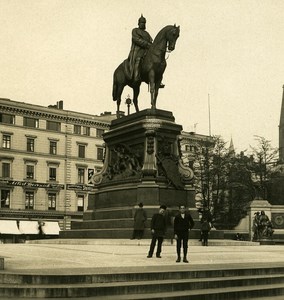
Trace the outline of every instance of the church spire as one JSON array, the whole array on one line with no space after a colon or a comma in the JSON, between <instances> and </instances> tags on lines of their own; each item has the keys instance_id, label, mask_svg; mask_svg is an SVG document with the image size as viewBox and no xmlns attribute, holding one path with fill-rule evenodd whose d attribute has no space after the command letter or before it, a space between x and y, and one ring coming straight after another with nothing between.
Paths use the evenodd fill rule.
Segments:
<instances>
[{"instance_id":1,"label":"church spire","mask_svg":"<svg viewBox=\"0 0 284 300\"><path fill-rule=\"evenodd\" d=\"M281 113L280 116L279 133L279 160L282 162L284 162L284 85L281 87L283 88L282 97Z\"/></svg>"},{"instance_id":2,"label":"church spire","mask_svg":"<svg viewBox=\"0 0 284 300\"><path fill-rule=\"evenodd\" d=\"M232 136L231 138L229 148L229 152L230 156L235 156L235 151Z\"/></svg>"},{"instance_id":3,"label":"church spire","mask_svg":"<svg viewBox=\"0 0 284 300\"><path fill-rule=\"evenodd\" d=\"M280 126L282 125L283 127L284 123L284 86L283 84L282 89L283 87L282 98L281 112L280 117Z\"/></svg>"}]
</instances>

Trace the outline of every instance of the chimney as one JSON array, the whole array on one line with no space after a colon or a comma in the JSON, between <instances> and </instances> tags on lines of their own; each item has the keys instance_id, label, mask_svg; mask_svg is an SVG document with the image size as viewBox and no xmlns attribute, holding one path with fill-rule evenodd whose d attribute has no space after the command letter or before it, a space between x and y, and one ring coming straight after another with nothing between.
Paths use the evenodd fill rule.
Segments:
<instances>
[{"instance_id":1,"label":"chimney","mask_svg":"<svg viewBox=\"0 0 284 300\"><path fill-rule=\"evenodd\" d=\"M63 109L63 100L59 100L61 101L57 102L57 105L58 109L64 110Z\"/></svg>"}]
</instances>

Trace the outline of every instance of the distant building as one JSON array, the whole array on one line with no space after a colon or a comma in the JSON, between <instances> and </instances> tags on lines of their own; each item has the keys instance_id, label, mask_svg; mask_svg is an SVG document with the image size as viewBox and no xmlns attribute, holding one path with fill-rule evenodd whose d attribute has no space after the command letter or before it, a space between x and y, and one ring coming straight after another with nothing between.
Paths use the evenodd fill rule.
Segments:
<instances>
[{"instance_id":1,"label":"distant building","mask_svg":"<svg viewBox=\"0 0 284 300\"><path fill-rule=\"evenodd\" d=\"M58 220L62 229L68 229L71 219L82 218L83 212L87 207L88 194L93 188L90 180L93 174L102 168L104 156L104 142L102 136L104 132L108 130L111 120L117 117L107 112L98 116L71 111L63 110L63 101L59 101L56 105L46 107L0 98L0 135L1 139L0 156L0 196L1 202L0 219L39 219Z\"/></svg>"},{"instance_id":2,"label":"distant building","mask_svg":"<svg viewBox=\"0 0 284 300\"><path fill-rule=\"evenodd\" d=\"M271 177L267 184L267 197L271 205L283 205L284 203L284 86L283 84L281 111L280 115L279 132L279 160L277 164L278 165L272 166L271 173Z\"/></svg>"},{"instance_id":3,"label":"distant building","mask_svg":"<svg viewBox=\"0 0 284 300\"><path fill-rule=\"evenodd\" d=\"M196 132L187 132L183 131L181 137L181 150L183 162L187 165L194 170L193 163L194 163L195 155L195 151L197 146L205 149L207 147L213 147L214 145L214 141L212 136L210 136L194 133Z\"/></svg>"},{"instance_id":4,"label":"distant building","mask_svg":"<svg viewBox=\"0 0 284 300\"><path fill-rule=\"evenodd\" d=\"M235 157L235 150L233 142L233 140L231 137L229 148L229 153L230 157Z\"/></svg>"},{"instance_id":5,"label":"distant building","mask_svg":"<svg viewBox=\"0 0 284 300\"><path fill-rule=\"evenodd\" d=\"M98 116L66 110L63 109L63 101L59 101L56 105L50 105L46 107L0 98L0 136L1 140L0 155L0 195L1 199L0 220L43 220L58 221L62 229L69 229L71 220L81 220L88 204L88 194L94 189L91 179L94 172L100 171L103 165L104 153L104 146L103 133L109 129L111 121L116 118L116 115L106 112ZM194 152L197 144L207 146L213 143L212 137L191 132L182 131L181 136L180 150L185 164L193 168Z\"/></svg>"},{"instance_id":6,"label":"distant building","mask_svg":"<svg viewBox=\"0 0 284 300\"><path fill-rule=\"evenodd\" d=\"M212 136L210 136L194 133L196 132L184 132L183 130L181 137L181 150L183 163L188 166L194 171L195 175L194 185L196 194L195 195L196 207L201 208L204 204L202 192L202 182L200 176L200 165L197 163L196 165L196 151L202 151L202 155L205 154L208 149L214 147L214 140Z\"/></svg>"}]
</instances>

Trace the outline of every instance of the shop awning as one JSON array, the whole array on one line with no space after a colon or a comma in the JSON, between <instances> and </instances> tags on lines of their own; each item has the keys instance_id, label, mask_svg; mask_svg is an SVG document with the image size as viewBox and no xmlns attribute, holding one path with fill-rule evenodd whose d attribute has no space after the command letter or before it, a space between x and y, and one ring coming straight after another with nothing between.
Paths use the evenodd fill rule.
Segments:
<instances>
[{"instance_id":1,"label":"shop awning","mask_svg":"<svg viewBox=\"0 0 284 300\"><path fill-rule=\"evenodd\" d=\"M47 235L59 235L60 228L58 222L49 222L45 221L43 226L42 227L43 233Z\"/></svg>"},{"instance_id":2,"label":"shop awning","mask_svg":"<svg viewBox=\"0 0 284 300\"><path fill-rule=\"evenodd\" d=\"M17 225L17 221L15 220L0 220L0 234L7 234L20 235L21 233L18 228Z\"/></svg>"},{"instance_id":3,"label":"shop awning","mask_svg":"<svg viewBox=\"0 0 284 300\"><path fill-rule=\"evenodd\" d=\"M25 234L33 234L38 235L39 233L39 222L37 221L29 221L23 220L19 221L19 228L18 228L16 220L0 220L0 234L18 234L16 235ZM42 230L44 234L49 235L59 235L60 228L58 222L44 221L42 221Z\"/></svg>"},{"instance_id":4,"label":"shop awning","mask_svg":"<svg viewBox=\"0 0 284 300\"><path fill-rule=\"evenodd\" d=\"M27 221L21 220L19 226L20 232L23 234L39 234L39 225L37 221Z\"/></svg>"}]
</instances>

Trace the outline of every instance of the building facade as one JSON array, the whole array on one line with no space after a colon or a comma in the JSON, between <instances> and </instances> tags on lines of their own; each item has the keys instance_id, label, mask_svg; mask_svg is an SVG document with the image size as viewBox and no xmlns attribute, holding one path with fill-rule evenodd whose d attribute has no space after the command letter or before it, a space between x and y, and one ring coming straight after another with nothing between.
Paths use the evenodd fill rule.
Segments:
<instances>
[{"instance_id":1,"label":"building facade","mask_svg":"<svg viewBox=\"0 0 284 300\"><path fill-rule=\"evenodd\" d=\"M187 132L183 131L181 137L181 151L183 163L188 166L194 171L195 177L194 183L195 191L195 199L197 208L201 208L203 204L203 197L201 192L202 188L202 182L200 176L200 165L197 163L196 165L196 150L198 149L205 155L206 151L210 148L214 148L214 140L212 136L210 136L194 133L196 132Z\"/></svg>"},{"instance_id":2,"label":"building facade","mask_svg":"<svg viewBox=\"0 0 284 300\"><path fill-rule=\"evenodd\" d=\"M83 212L87 209L89 192L93 191L93 185L91 179L93 174L103 168L104 148L103 133L108 130L111 122L117 116L110 113L104 113L99 116L64 110L62 101L46 107L0 98L0 136L1 140L0 155L0 194L1 200L0 219L25 220L50 220L59 222L61 229L69 229L71 220L82 220ZM180 137L180 148L184 163L193 169L194 151L197 144L212 142L212 137L183 131Z\"/></svg>"},{"instance_id":3,"label":"building facade","mask_svg":"<svg viewBox=\"0 0 284 300\"><path fill-rule=\"evenodd\" d=\"M104 144L102 136L105 131L109 129L110 122L116 116L109 113L105 113L98 116L64 110L62 101L48 107L33 105L6 99L0 99L0 135L1 139L0 156L0 196L1 202L0 219L41 219L58 220L62 229L68 229L71 219L82 218L83 212L87 207L88 193L93 190L90 181L93 174L102 168L104 155Z\"/></svg>"}]
</instances>

